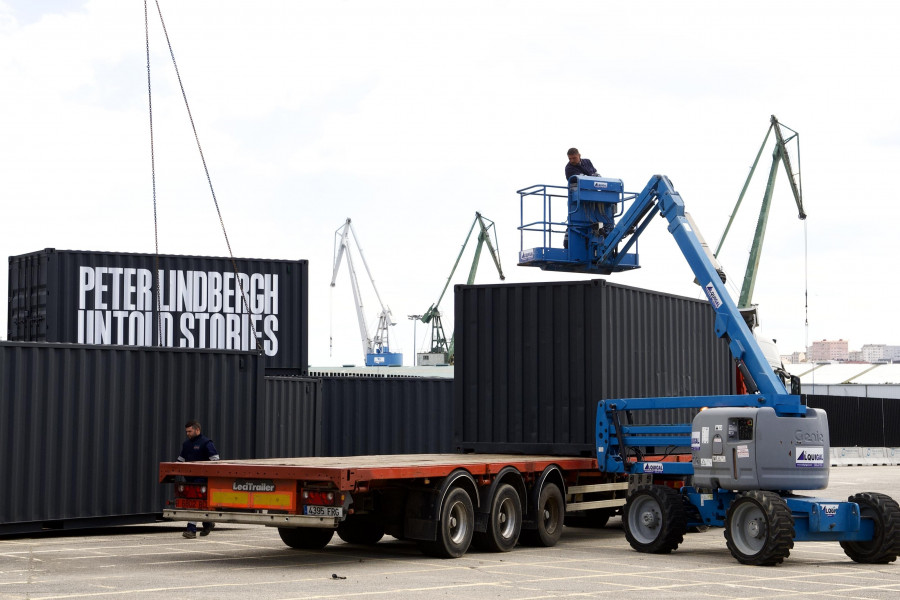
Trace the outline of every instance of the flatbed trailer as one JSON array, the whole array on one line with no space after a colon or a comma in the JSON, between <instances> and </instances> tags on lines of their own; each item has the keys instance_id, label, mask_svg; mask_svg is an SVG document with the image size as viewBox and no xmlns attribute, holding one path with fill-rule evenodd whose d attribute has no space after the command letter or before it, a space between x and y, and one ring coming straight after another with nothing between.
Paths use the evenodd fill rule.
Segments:
<instances>
[{"instance_id":1,"label":"flatbed trailer","mask_svg":"<svg viewBox=\"0 0 900 600\"><path fill-rule=\"evenodd\" d=\"M417 541L424 553L449 559L464 555L471 543L483 550L505 552L519 544L553 546L558 542L566 518L579 518L581 523L600 526L625 503L629 485L626 475L601 473L595 458L528 455L481 454L419 454L206 461L160 463L159 482L174 484L175 496L164 511L164 517L174 520L254 524L276 527L283 541L292 548L317 549L326 546L335 532L347 543L376 544L385 534Z\"/></svg>"}]
</instances>

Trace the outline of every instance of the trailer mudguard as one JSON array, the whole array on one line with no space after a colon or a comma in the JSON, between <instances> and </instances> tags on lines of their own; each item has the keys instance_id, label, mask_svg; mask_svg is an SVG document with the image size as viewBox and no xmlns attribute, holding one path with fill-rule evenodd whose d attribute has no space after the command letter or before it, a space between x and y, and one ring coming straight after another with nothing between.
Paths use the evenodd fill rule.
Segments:
<instances>
[{"instance_id":1,"label":"trailer mudguard","mask_svg":"<svg viewBox=\"0 0 900 600\"><path fill-rule=\"evenodd\" d=\"M427 541L433 541L437 539L438 525L444 501L449 491L455 487L461 487L468 492L477 511L481 505L476 481L469 471L461 468L452 472L440 481L438 485L410 493L407 499L406 519L404 525L404 536L409 539Z\"/></svg>"},{"instance_id":2,"label":"trailer mudguard","mask_svg":"<svg viewBox=\"0 0 900 600\"><path fill-rule=\"evenodd\" d=\"M508 483L515 488L522 504L523 514L527 511L528 497L522 475L514 466L506 466L497 474L489 485L478 487L479 503L475 510L475 532L487 532L491 502L497 489L501 484Z\"/></svg>"},{"instance_id":3,"label":"trailer mudguard","mask_svg":"<svg viewBox=\"0 0 900 600\"><path fill-rule=\"evenodd\" d=\"M522 529L537 529L538 518L536 512L540 495L542 490L547 483L553 483L557 485L562 493L564 501L566 496L566 492L565 479L559 465L548 465L541 474L528 494L527 499L528 499L527 506L523 510L524 515Z\"/></svg>"}]
</instances>

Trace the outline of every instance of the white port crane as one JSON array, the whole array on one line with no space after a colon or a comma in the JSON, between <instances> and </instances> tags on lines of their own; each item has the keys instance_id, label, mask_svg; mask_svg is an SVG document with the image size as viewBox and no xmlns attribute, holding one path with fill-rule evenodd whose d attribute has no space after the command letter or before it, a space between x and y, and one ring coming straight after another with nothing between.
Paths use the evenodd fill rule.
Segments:
<instances>
[{"instance_id":1,"label":"white port crane","mask_svg":"<svg viewBox=\"0 0 900 600\"><path fill-rule=\"evenodd\" d=\"M347 218L344 224L335 231L334 263L331 287L335 287L338 273L342 260L345 255L350 276L351 285L355 303L366 366L389 366L402 365L402 353L389 351L389 327L395 325L390 308L382 302L370 270L366 262L361 245L351 223L351 219ZM380 307L377 324L374 334L370 336L365 320L363 303L350 249L350 237L351 233L358 252L371 283Z\"/></svg>"}]
</instances>

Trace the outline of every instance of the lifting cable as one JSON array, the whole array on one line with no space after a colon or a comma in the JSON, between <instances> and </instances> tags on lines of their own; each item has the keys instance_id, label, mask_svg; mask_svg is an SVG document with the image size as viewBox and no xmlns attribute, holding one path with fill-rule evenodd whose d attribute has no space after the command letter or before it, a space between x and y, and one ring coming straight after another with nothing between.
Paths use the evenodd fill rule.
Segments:
<instances>
[{"instance_id":1,"label":"lifting cable","mask_svg":"<svg viewBox=\"0 0 900 600\"><path fill-rule=\"evenodd\" d=\"M158 227L155 168L152 102L149 33L147 1L145 0L144 4L145 24L145 36L147 67L148 95L151 169L154 227L155 261L154 275L156 295L157 335L157 345L161 345L162 339L162 334L160 304L159 263Z\"/></svg>"},{"instance_id":2,"label":"lifting cable","mask_svg":"<svg viewBox=\"0 0 900 600\"><path fill-rule=\"evenodd\" d=\"M198 149L212 197L223 233L236 279L240 289L243 308L246 314L250 314L247 297L239 274L225 226L221 211L216 197L208 167L203 153L198 134L189 105L172 46L161 12L158 0L154 0L168 47ZM152 98L150 102L151 154L151 163L153 182L154 232L156 243L156 279L157 301L156 311L159 332L158 345L162 345L160 306L159 261L155 172L155 165L153 151L152 115ZM144 0L145 10L145 34L147 49L148 95L152 97L150 82L149 27L147 15L147 0ZM256 351L262 351L262 344L256 333L252 318L248 320L253 338L256 342Z\"/></svg>"}]
</instances>

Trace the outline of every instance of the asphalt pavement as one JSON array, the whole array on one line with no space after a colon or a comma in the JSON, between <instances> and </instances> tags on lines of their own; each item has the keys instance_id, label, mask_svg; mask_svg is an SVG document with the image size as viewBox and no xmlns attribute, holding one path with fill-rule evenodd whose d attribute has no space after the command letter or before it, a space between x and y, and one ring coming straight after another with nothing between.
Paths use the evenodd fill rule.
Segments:
<instances>
[{"instance_id":1,"label":"asphalt pavement","mask_svg":"<svg viewBox=\"0 0 900 600\"><path fill-rule=\"evenodd\" d=\"M516 548L513 552L498 554L472 551L460 559L443 560L422 556L415 544L388 537L375 547L350 546L336 537L323 551L292 550L283 544L274 528L220 524L207 538L182 539L181 527L170 523L0 538L0 600L100 598L251 598L255 600L333 598L385 599L412 598L523 599L561 598L720 599L805 598L900 599L900 564L864 565L852 562L837 543L797 543L783 564L775 567L751 567L738 564L727 550L721 528L688 535L676 552L665 556L633 552L623 536L620 519L614 517L604 529L566 528L559 544L552 548ZM900 499L900 466L832 468L829 489L814 495L841 500L860 491L879 491Z\"/></svg>"}]
</instances>

